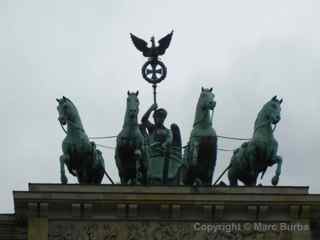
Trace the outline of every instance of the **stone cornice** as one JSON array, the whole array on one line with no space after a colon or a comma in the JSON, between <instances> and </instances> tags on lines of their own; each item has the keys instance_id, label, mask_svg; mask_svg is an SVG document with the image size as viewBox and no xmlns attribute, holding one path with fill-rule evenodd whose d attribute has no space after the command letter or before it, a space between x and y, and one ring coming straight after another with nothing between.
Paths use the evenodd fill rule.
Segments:
<instances>
[{"instance_id":1,"label":"stone cornice","mask_svg":"<svg viewBox=\"0 0 320 240\"><path fill-rule=\"evenodd\" d=\"M49 219L83 219L110 220L151 219L155 220L170 219L175 221L192 220L204 221L208 220L223 221L235 220L240 221L254 220L275 221L291 221L292 219L309 218L311 212L320 212L320 194L308 194L308 187L292 187L288 186L276 187L213 187L209 186L196 188L184 186L134 186L112 185L84 185L72 184L68 185L54 184L29 184L29 191L14 191L14 202L16 215L25 219L31 216L36 217L45 217Z\"/></svg>"}]
</instances>

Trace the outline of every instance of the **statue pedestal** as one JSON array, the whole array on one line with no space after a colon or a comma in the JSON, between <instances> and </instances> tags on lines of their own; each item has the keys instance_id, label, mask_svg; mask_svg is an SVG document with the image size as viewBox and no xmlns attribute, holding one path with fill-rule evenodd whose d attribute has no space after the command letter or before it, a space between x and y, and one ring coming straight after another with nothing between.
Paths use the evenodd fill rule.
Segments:
<instances>
[{"instance_id":1,"label":"statue pedestal","mask_svg":"<svg viewBox=\"0 0 320 240\"><path fill-rule=\"evenodd\" d=\"M120 239L137 239L141 240L162 239L259 239L320 239L320 195L308 194L308 187L202 187L198 188L182 186L137 186L103 185L95 186L85 185L29 184L29 191L14 191L15 215L0 215L0 239L26 239L30 240L83 239Z\"/></svg>"}]
</instances>

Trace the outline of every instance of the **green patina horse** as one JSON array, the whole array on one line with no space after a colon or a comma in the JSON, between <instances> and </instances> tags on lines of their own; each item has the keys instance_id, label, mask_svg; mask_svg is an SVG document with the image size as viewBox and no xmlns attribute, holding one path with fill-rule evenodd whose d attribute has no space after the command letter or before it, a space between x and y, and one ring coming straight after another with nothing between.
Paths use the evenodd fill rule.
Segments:
<instances>
[{"instance_id":1,"label":"green patina horse","mask_svg":"<svg viewBox=\"0 0 320 240\"><path fill-rule=\"evenodd\" d=\"M212 121L213 113L216 103L214 100L214 95L212 92L212 88L208 89L202 88L200 96L197 104L195 118L193 125L193 130L192 130L188 144L185 149L184 154L184 166L185 170L183 170L183 180L184 184L189 185L211 185L212 181L213 174L216 163L217 149L217 138L216 133L212 126ZM211 110L212 112L210 116Z\"/></svg>"},{"instance_id":2,"label":"green patina horse","mask_svg":"<svg viewBox=\"0 0 320 240\"><path fill-rule=\"evenodd\" d=\"M144 137L140 128L137 118L139 111L139 106L138 91L135 93L131 93L128 91L126 110L123 127L121 131L117 137L117 143L115 153L115 159L117 167L119 172L119 176L122 184L133 184L140 183L144 184L146 181L146 170L147 166L146 157L146 153L144 143Z\"/></svg>"},{"instance_id":3,"label":"green patina horse","mask_svg":"<svg viewBox=\"0 0 320 240\"><path fill-rule=\"evenodd\" d=\"M275 95L271 100L266 103L259 112L254 125L254 131L252 139L248 142L243 143L240 148L236 149L233 154L229 167L228 176L231 187L238 185L238 180L242 181L245 185L252 186L256 185L257 179L259 174L262 173L261 179L262 178L267 168L272 165L277 164L275 175L272 179L272 184L277 186L281 172L282 158L277 154L278 144L273 135L272 124L276 125L280 120L280 116L282 99L279 101Z\"/></svg>"},{"instance_id":4,"label":"green patina horse","mask_svg":"<svg viewBox=\"0 0 320 240\"><path fill-rule=\"evenodd\" d=\"M62 146L62 150L63 154L60 156L60 160L61 182L66 184L68 180L65 173L64 164L65 164L72 175L77 177L79 183L84 184L98 184L102 181L105 171L103 158L101 152L96 147L94 142L90 142L88 137L84 129L77 109L70 99L64 97L60 99L56 99L58 103L58 107L57 108L59 115L58 119L63 129L63 125L67 125L66 136L63 141Z\"/></svg>"}]
</instances>

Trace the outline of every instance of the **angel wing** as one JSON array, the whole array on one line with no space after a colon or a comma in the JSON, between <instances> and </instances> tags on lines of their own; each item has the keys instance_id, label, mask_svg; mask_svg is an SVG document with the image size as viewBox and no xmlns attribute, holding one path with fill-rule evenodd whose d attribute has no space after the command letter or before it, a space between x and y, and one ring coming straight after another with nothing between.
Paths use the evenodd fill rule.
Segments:
<instances>
[{"instance_id":1,"label":"angel wing","mask_svg":"<svg viewBox=\"0 0 320 240\"><path fill-rule=\"evenodd\" d=\"M158 41L159 45L157 50L158 55L163 55L165 52L167 48L168 48L172 38L173 33L173 29L171 32L162 38Z\"/></svg>"},{"instance_id":2,"label":"angel wing","mask_svg":"<svg viewBox=\"0 0 320 240\"><path fill-rule=\"evenodd\" d=\"M173 137L172 144L173 146L181 148L182 147L182 143L180 129L178 125L174 123L173 124L172 123L170 127Z\"/></svg>"},{"instance_id":3,"label":"angel wing","mask_svg":"<svg viewBox=\"0 0 320 240\"><path fill-rule=\"evenodd\" d=\"M148 46L147 48L148 43L142 39L138 38L138 37L131 33L130 34L131 38L133 43L137 49L143 53L145 55L149 50Z\"/></svg>"}]
</instances>

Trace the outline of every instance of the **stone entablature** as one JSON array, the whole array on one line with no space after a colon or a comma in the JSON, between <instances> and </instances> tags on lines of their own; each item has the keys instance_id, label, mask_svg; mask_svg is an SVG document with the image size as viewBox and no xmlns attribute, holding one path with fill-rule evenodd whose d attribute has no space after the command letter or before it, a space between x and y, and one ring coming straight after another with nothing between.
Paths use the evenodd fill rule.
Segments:
<instances>
[{"instance_id":1,"label":"stone entablature","mask_svg":"<svg viewBox=\"0 0 320 240\"><path fill-rule=\"evenodd\" d=\"M63 239L64 234L68 234L70 240L87 239L191 239L311 239L312 234L316 236L319 224L320 208L320 194L308 194L308 187L211 187L157 186L91 185L29 184L29 191L14 191L14 197L15 215L8 215L12 224L19 223L26 236L26 231L30 239L51 239L58 240ZM230 231L221 230L217 231L212 231L216 226L231 225L238 226L238 230ZM4 221L0 218L0 229L4 233ZM293 229L296 225L304 227L303 231ZM291 229L282 232L281 227L286 226ZM275 229L267 229L273 224ZM257 230L254 226L263 227ZM211 229L210 233L206 231L209 227ZM96 237L89 238L90 234ZM249 223L251 229L247 229ZM26 239L22 237L14 239Z\"/></svg>"},{"instance_id":2,"label":"stone entablature","mask_svg":"<svg viewBox=\"0 0 320 240\"><path fill-rule=\"evenodd\" d=\"M66 219L73 217L81 217L95 219L124 219L128 218L156 220L160 219L183 220L202 220L239 221L244 220L287 221L294 219L309 218L310 210L314 211L320 208L320 195L309 195L307 187L201 187L197 188L181 186L132 186L110 185L93 186L87 185L54 185L30 184L27 192L18 191L14 192L16 214L22 217L30 216Z\"/></svg>"},{"instance_id":3,"label":"stone entablature","mask_svg":"<svg viewBox=\"0 0 320 240\"><path fill-rule=\"evenodd\" d=\"M27 223L24 221L19 221L14 214L0 214L0 239L3 240L23 240L27 239Z\"/></svg>"}]
</instances>

